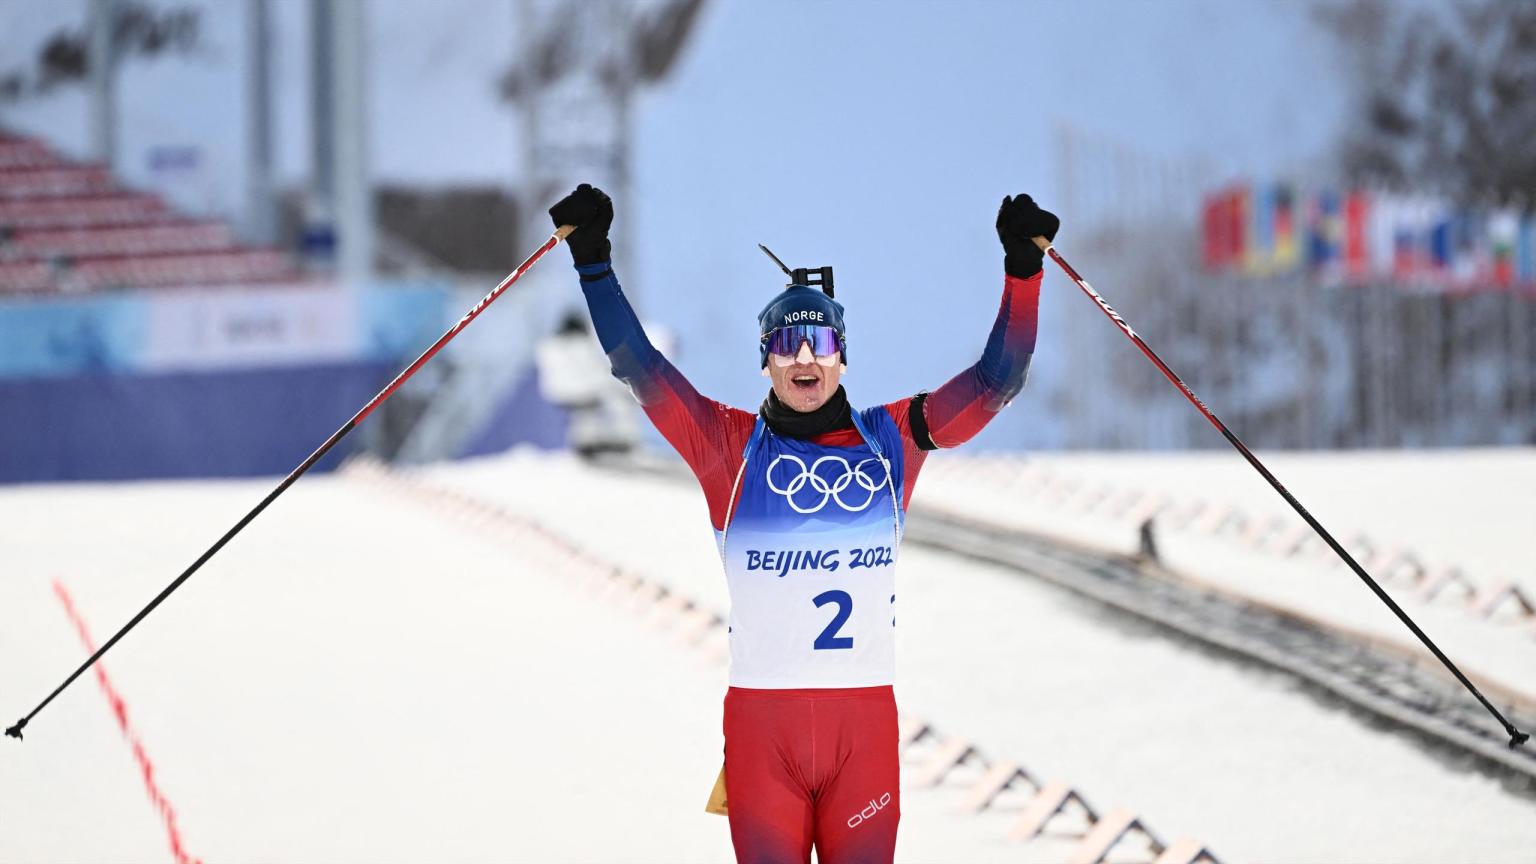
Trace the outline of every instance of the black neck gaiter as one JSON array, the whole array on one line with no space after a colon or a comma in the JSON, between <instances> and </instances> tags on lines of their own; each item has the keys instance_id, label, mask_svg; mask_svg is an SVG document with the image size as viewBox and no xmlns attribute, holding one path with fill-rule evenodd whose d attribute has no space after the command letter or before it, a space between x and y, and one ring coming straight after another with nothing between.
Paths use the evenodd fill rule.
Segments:
<instances>
[{"instance_id":1,"label":"black neck gaiter","mask_svg":"<svg viewBox=\"0 0 1536 864\"><path fill-rule=\"evenodd\" d=\"M770 429L780 435L800 439L809 439L822 434L852 427L851 409L847 399L845 389L840 385L835 393L821 407L809 412L799 412L785 405L772 390L762 404L760 414Z\"/></svg>"}]
</instances>

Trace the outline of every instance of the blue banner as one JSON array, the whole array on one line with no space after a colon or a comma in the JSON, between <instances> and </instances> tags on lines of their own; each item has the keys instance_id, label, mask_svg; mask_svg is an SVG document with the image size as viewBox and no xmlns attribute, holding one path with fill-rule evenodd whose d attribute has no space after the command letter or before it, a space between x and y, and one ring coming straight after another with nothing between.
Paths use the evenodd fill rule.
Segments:
<instances>
[{"instance_id":1,"label":"blue banner","mask_svg":"<svg viewBox=\"0 0 1536 864\"><path fill-rule=\"evenodd\" d=\"M434 282L381 286L358 292L327 285L296 285L92 295L88 297L20 299L0 303L0 378L60 377L105 373L132 374L267 368L288 365L393 360L427 345L447 327L445 316L446 288Z\"/></svg>"}]
</instances>

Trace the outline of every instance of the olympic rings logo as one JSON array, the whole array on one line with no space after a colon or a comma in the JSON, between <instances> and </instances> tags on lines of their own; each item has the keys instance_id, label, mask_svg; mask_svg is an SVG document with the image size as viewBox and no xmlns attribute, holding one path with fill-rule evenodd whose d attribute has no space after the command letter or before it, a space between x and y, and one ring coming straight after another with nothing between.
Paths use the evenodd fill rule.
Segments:
<instances>
[{"instance_id":1,"label":"olympic rings logo","mask_svg":"<svg viewBox=\"0 0 1536 864\"><path fill-rule=\"evenodd\" d=\"M864 510L872 503L879 491L889 481L889 469L882 459L876 458L865 459L851 466L843 457L832 455L821 456L808 466L803 460L791 454L780 454L768 467L765 478L770 489L785 498L789 506L797 513L810 514L821 511L829 501L835 501L844 511L857 512ZM782 487L775 482L775 470L783 462L789 462L798 468L798 473ZM852 506L840 496L854 484L867 493L865 501ZM795 496L807 487L821 498L812 506L802 506ZM841 465L842 473L830 480L817 472L824 463ZM873 463L878 466L884 476L877 481L864 467Z\"/></svg>"}]
</instances>

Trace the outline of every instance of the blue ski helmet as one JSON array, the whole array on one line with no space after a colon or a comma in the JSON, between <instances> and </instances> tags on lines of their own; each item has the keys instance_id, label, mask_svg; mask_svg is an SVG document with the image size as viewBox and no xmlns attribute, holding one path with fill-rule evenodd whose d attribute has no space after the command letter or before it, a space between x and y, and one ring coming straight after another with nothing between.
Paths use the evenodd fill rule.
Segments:
<instances>
[{"instance_id":1,"label":"blue ski helmet","mask_svg":"<svg viewBox=\"0 0 1536 864\"><path fill-rule=\"evenodd\" d=\"M818 288L795 284L788 287L770 301L759 314L760 336L765 337L777 327L797 325L817 325L834 327L843 345L842 362L847 363L845 327L843 317L843 306ZM760 366L766 367L768 356L767 339L763 337L760 341Z\"/></svg>"}]
</instances>

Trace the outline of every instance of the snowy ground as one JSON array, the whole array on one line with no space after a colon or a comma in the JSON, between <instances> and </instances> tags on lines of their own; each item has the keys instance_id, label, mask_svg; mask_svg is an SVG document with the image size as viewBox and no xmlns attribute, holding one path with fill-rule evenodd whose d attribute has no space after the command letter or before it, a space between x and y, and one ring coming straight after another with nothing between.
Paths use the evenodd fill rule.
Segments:
<instances>
[{"instance_id":1,"label":"snowy ground","mask_svg":"<svg viewBox=\"0 0 1536 864\"><path fill-rule=\"evenodd\" d=\"M718 719L697 706L718 703L721 695L704 664L617 609L605 607L489 539L340 479L326 476L297 486L111 654L106 664L144 744L190 853L206 861L726 860L730 850L722 826L700 812L719 754ZM99 639L110 633L262 494L269 484L236 482L8 490L0 494L0 523L6 526L0 701L18 715L85 656L49 586L54 577L66 583ZM0 861L149 861L170 859L167 837L95 681L83 678L34 721L23 744L6 739L0 785Z\"/></svg>"},{"instance_id":2,"label":"snowy ground","mask_svg":"<svg viewBox=\"0 0 1536 864\"><path fill-rule=\"evenodd\" d=\"M719 761L724 665L665 630L632 602L604 600L530 540L355 475L306 478L116 649L105 664L190 856L204 860L354 860L729 861L725 820L701 812ZM1131 806L1166 840L1189 834L1231 861L1525 861L1536 844L1536 805L1293 691L1284 680L1229 665L1156 637L1056 590L1006 571L912 547L902 558L899 699L903 710L1042 777L1067 779L1097 807ZM52 582L64 583L98 641L105 638L270 487L269 481L12 487L0 496L0 710L5 724L27 710L84 656ZM0 861L161 860L172 858L165 819L148 800L140 768L94 678L84 677L35 719L24 742L0 745ZM518 454L426 470L420 478L527 515L585 549L722 611L727 601L700 495L680 482L597 471L560 456ZM905 792L899 861L1063 861L1071 844L1057 837L1024 846L1003 842L1011 813L958 814L959 786ZM942 466L918 497L948 500Z\"/></svg>"},{"instance_id":3,"label":"snowy ground","mask_svg":"<svg viewBox=\"0 0 1536 864\"><path fill-rule=\"evenodd\" d=\"M904 709L974 738L983 747L1022 762L1035 773L1069 779L1094 801L1132 806L1163 832L1196 836L1235 860L1339 861L1342 849L1368 860L1518 860L1536 839L1536 804L1505 796L1492 782L1452 771L1398 739L1382 735L1292 692L1288 683L1229 667L1122 625L1085 604L1008 572L909 547L901 567L898 695ZM724 608L726 601L701 496L685 483L664 487L649 478L619 477L550 459L516 456L435 470L435 476L589 538L592 546ZM918 499L936 492L921 479ZM1509 818L1488 819L1486 799L1487 805ZM1449 818L1461 827L1440 833ZM1361 825L1381 827L1361 838ZM1468 805L1448 811L1447 799ZM904 838L921 830L904 824Z\"/></svg>"},{"instance_id":4,"label":"snowy ground","mask_svg":"<svg viewBox=\"0 0 1536 864\"><path fill-rule=\"evenodd\" d=\"M1132 493L1143 493L1142 502L1167 501L1172 506L1155 520L1159 550L1169 567L1222 588L1396 642L1425 654L1409 631L1319 542L1293 557L1276 551L1285 530L1313 536L1286 503L1235 453L1214 454L985 456L936 459L921 478L918 502L1119 552L1134 551L1140 519L1135 503L1113 514ZM1393 575L1384 560L1367 564L1391 595L1469 675L1536 701L1536 619L1509 602L1485 619L1474 608L1502 584L1513 584L1536 602L1536 449L1261 455L1262 459L1296 497L1342 542L1362 534L1373 548L1411 553L1432 574L1450 566L1461 569L1478 594L1469 601L1449 587L1431 601L1420 596L1424 583ZM1217 511L1238 515L1252 527L1274 519L1280 528L1266 548L1252 548L1233 522L1225 531L1210 531ZM1177 531L1175 513L1202 501L1208 506L1189 526Z\"/></svg>"}]
</instances>

